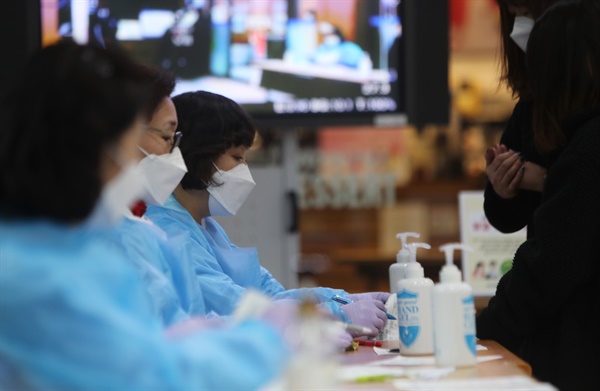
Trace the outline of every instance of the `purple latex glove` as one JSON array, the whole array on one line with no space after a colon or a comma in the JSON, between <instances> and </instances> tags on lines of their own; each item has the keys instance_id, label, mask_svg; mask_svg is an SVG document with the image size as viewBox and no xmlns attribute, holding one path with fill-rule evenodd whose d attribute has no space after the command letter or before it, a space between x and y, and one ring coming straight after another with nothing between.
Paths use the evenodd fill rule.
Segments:
<instances>
[{"instance_id":1,"label":"purple latex glove","mask_svg":"<svg viewBox=\"0 0 600 391\"><path fill-rule=\"evenodd\" d=\"M267 308L258 318L273 327L292 351L296 351L299 347L300 341L298 337L299 307L299 301L288 299L283 299L272 302Z\"/></svg>"},{"instance_id":2,"label":"purple latex glove","mask_svg":"<svg viewBox=\"0 0 600 391\"><path fill-rule=\"evenodd\" d=\"M344 330L344 331L338 334L336 339L334 337L334 342L337 348L342 351L349 347L353 341L353 336L348 332Z\"/></svg>"},{"instance_id":3,"label":"purple latex glove","mask_svg":"<svg viewBox=\"0 0 600 391\"><path fill-rule=\"evenodd\" d=\"M299 304L296 300L286 299L282 299L272 303L259 318L273 327L283 338L285 342L292 351L296 351L300 348L302 335L299 330ZM353 336L340 326L337 318L333 317L329 311L325 311L317 307L317 316L322 317L328 326L323 332L326 333L324 339L331 342L331 348L341 352L353 342Z\"/></svg>"},{"instance_id":4,"label":"purple latex glove","mask_svg":"<svg viewBox=\"0 0 600 391\"><path fill-rule=\"evenodd\" d=\"M298 323L299 303L295 300L282 299L275 301L269 305L259 318L269 324L278 331L282 335L286 333L288 328Z\"/></svg>"},{"instance_id":5,"label":"purple latex glove","mask_svg":"<svg viewBox=\"0 0 600 391\"><path fill-rule=\"evenodd\" d=\"M388 292L366 292L368 293L350 294L346 297L352 300L352 301L375 300L383 302L385 304L391 294Z\"/></svg>"},{"instance_id":6,"label":"purple latex glove","mask_svg":"<svg viewBox=\"0 0 600 391\"><path fill-rule=\"evenodd\" d=\"M374 335L384 328L387 322L386 309L384 303L378 300L362 300L341 306L341 310L347 315L351 322L351 324L363 326L371 329ZM354 331L350 331L350 334L355 337L363 334Z\"/></svg>"}]
</instances>

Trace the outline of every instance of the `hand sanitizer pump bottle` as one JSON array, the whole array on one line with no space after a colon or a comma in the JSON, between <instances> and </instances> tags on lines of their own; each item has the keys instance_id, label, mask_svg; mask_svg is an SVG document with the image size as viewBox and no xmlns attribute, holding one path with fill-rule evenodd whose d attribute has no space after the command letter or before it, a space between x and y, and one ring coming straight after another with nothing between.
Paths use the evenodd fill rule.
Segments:
<instances>
[{"instance_id":1,"label":"hand sanitizer pump bottle","mask_svg":"<svg viewBox=\"0 0 600 391\"><path fill-rule=\"evenodd\" d=\"M410 243L406 245L410 253L410 261L406 268L406 277L398 282L397 302L398 306L398 317L400 340L400 353L404 355L433 355L434 349L432 307L432 289L434 285L432 280L424 277L423 267L416 260L416 254L417 248L431 249L430 245L426 243Z\"/></svg>"},{"instance_id":2,"label":"hand sanitizer pump bottle","mask_svg":"<svg viewBox=\"0 0 600 391\"><path fill-rule=\"evenodd\" d=\"M404 278L406 266L410 260L410 255L409 251L406 247L408 237L420 238L420 234L412 232L404 232L396 234L396 238L401 239L401 248L396 256L396 263L392 264L389 268L389 275L390 291L393 295L397 293L397 285L398 281Z\"/></svg>"},{"instance_id":3,"label":"hand sanitizer pump bottle","mask_svg":"<svg viewBox=\"0 0 600 391\"><path fill-rule=\"evenodd\" d=\"M472 251L469 246L459 243L450 243L440 246L440 251L445 252L446 263L440 273L440 282L434 286L433 293L434 331L436 365L442 367L446 366L465 367L476 365L476 345L475 312L474 301L471 287L466 283L462 281L460 270L454 265L453 258L454 250Z\"/></svg>"}]
</instances>

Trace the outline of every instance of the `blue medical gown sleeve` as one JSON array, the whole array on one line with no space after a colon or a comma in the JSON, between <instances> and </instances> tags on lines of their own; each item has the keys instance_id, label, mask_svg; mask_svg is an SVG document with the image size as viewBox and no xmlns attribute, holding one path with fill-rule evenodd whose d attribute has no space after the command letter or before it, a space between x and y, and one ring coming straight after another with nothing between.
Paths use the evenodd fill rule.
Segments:
<instances>
[{"instance_id":1,"label":"blue medical gown sleeve","mask_svg":"<svg viewBox=\"0 0 600 391\"><path fill-rule=\"evenodd\" d=\"M255 251L246 251L232 244L222 227L212 218L205 218L206 229L199 225L172 196L163 207L149 206L146 215L170 237L182 232L189 232L192 240L182 244L181 248L191 257L193 265L193 271L201 288L205 303L205 308L207 312L213 311L220 315L231 315L240 299L247 289L254 288L277 299L302 299L305 293L310 293L321 302L321 306L330 311L341 319L347 321L346 317L337 303L331 302L330 298L335 294L347 295L344 291L325 288L313 288L287 291L265 268L260 265ZM225 270L235 270L236 274L231 276ZM244 281L241 285L238 281Z\"/></svg>"},{"instance_id":2,"label":"blue medical gown sleeve","mask_svg":"<svg viewBox=\"0 0 600 391\"><path fill-rule=\"evenodd\" d=\"M253 262L248 259L242 260L244 257L243 253L237 255L235 250L240 250L240 248L231 242L224 229L213 218L206 218L206 229L199 228L206 240L206 244L213 250L219 265L234 263L231 267L245 268L244 273L248 276L256 276L261 281L246 281L246 287L256 287L262 292L272 297L276 300L285 299L301 300L306 298L316 300L322 308L332 313L344 321L348 321L346 315L341 309L338 303L330 301L333 295L347 296L347 292L340 289L322 288L315 288L285 289L266 268L262 267L258 262L258 258ZM239 255L235 258L229 259L223 259L224 255L233 257ZM234 251L224 251L223 248L228 248ZM259 270L253 271L251 267L255 267ZM246 258L250 258L249 254Z\"/></svg>"},{"instance_id":3,"label":"blue medical gown sleeve","mask_svg":"<svg viewBox=\"0 0 600 391\"><path fill-rule=\"evenodd\" d=\"M257 322L244 323L234 328L203 332L175 341L166 339L161 325L152 314L137 272L132 269L121 256L105 245L78 247L79 239L56 245L60 250L52 252L37 245L14 246L3 238L0 248L0 315L0 355L4 367L17 372L1 378L28 389L119 390L187 390L218 389L237 390L256 389L270 380L281 371L288 353L277 333L268 326Z\"/></svg>"},{"instance_id":4,"label":"blue medical gown sleeve","mask_svg":"<svg viewBox=\"0 0 600 391\"><path fill-rule=\"evenodd\" d=\"M276 300L281 299L288 299L301 300L305 298L316 300L322 308L330 312L342 320L348 322L349 320L341 308L339 304L331 300L334 295L346 296L348 293L340 289L334 289L323 287L294 289L286 290L272 275L266 268L260 266L260 282L254 284L264 293L272 297ZM237 246L231 242L223 228L213 219L207 219L207 230L202 230L207 235L211 235L212 243L224 243L233 248L237 248Z\"/></svg>"},{"instance_id":5,"label":"blue medical gown sleeve","mask_svg":"<svg viewBox=\"0 0 600 391\"><path fill-rule=\"evenodd\" d=\"M202 290L206 311L213 311L220 315L231 315L239 301L246 291L246 288L237 284L224 272L211 251L210 247L205 247L200 245L194 241L189 241L182 245L192 257L193 265L193 270L189 271L194 274Z\"/></svg>"},{"instance_id":6,"label":"blue medical gown sleeve","mask_svg":"<svg viewBox=\"0 0 600 391\"><path fill-rule=\"evenodd\" d=\"M204 302L200 288L193 277L189 275L190 266L187 254L181 250L181 243L189 240L189 235L183 232L168 239L164 232L150 222L146 222L136 218L125 218L110 238L126 254L128 259L142 275L153 306L161 315L166 326L185 319L190 315L205 315Z\"/></svg>"}]
</instances>

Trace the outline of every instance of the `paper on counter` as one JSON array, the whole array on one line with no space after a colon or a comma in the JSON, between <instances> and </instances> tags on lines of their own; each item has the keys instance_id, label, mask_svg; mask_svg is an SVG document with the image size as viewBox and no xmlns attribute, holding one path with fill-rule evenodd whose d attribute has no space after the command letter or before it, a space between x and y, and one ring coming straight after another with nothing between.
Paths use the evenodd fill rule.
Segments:
<instances>
[{"instance_id":1,"label":"paper on counter","mask_svg":"<svg viewBox=\"0 0 600 391\"><path fill-rule=\"evenodd\" d=\"M391 349L377 347L373 347L374 352L378 355L398 355L399 353L399 348ZM488 350L488 348L484 346L478 344L477 346L476 344L476 350L479 351L483 351Z\"/></svg>"},{"instance_id":2,"label":"paper on counter","mask_svg":"<svg viewBox=\"0 0 600 391\"><path fill-rule=\"evenodd\" d=\"M399 349L390 349L377 347L373 347L374 352L378 355L398 355L399 353Z\"/></svg>"},{"instance_id":3,"label":"paper on counter","mask_svg":"<svg viewBox=\"0 0 600 391\"><path fill-rule=\"evenodd\" d=\"M376 340L385 341L399 341L399 329L398 320L392 320L388 319L384 328L379 334L376 338ZM393 315L397 316L398 312L397 305L397 298L395 294L391 294L385 304L386 312Z\"/></svg>"},{"instance_id":4,"label":"paper on counter","mask_svg":"<svg viewBox=\"0 0 600 391\"><path fill-rule=\"evenodd\" d=\"M417 366L436 365L434 356L403 356L395 353L395 357L389 359L371 362L366 365L389 365L412 366ZM500 355L489 355L485 356L477 356L477 362L480 363L500 359L503 357Z\"/></svg>"},{"instance_id":5,"label":"paper on counter","mask_svg":"<svg viewBox=\"0 0 600 391\"><path fill-rule=\"evenodd\" d=\"M396 353L394 357L389 359L371 362L366 365L399 365L404 366L435 365L435 356L414 356L416 357L408 356L403 356Z\"/></svg>"},{"instance_id":6,"label":"paper on counter","mask_svg":"<svg viewBox=\"0 0 600 391\"><path fill-rule=\"evenodd\" d=\"M516 390L523 391L559 391L555 387L548 383L537 382L532 377L520 376L493 377L462 380L454 380L450 379L434 381L414 380L396 380L393 384L397 390L410 391L424 390L431 391L478 391L483 390L506 391L512 391Z\"/></svg>"}]
</instances>

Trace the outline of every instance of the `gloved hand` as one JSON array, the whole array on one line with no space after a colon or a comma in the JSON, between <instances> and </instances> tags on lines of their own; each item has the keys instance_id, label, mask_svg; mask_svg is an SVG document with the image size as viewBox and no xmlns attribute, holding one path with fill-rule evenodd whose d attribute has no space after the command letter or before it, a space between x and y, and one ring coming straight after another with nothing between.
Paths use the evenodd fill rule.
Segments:
<instances>
[{"instance_id":1,"label":"gloved hand","mask_svg":"<svg viewBox=\"0 0 600 391\"><path fill-rule=\"evenodd\" d=\"M297 351L303 343L307 342L302 340L302 334L299 329L301 322L299 315L299 302L295 300L283 299L274 301L259 317L259 319L273 326L282 336L285 342L292 351ZM341 351L349 346L353 340L353 336L349 334L337 319L329 312L316 307L314 316L323 319L323 340L331 342L330 348Z\"/></svg>"},{"instance_id":2,"label":"gloved hand","mask_svg":"<svg viewBox=\"0 0 600 391\"><path fill-rule=\"evenodd\" d=\"M298 338L299 306L299 302L295 300L285 299L281 299L271 303L258 318L273 327L280 335L291 350L294 351L298 349L300 342Z\"/></svg>"},{"instance_id":3,"label":"gloved hand","mask_svg":"<svg viewBox=\"0 0 600 391\"><path fill-rule=\"evenodd\" d=\"M351 294L347 296L347 297L353 301L374 300L380 301L384 303L385 304L391 294L388 292L365 292L367 293Z\"/></svg>"},{"instance_id":4,"label":"gloved hand","mask_svg":"<svg viewBox=\"0 0 600 391\"><path fill-rule=\"evenodd\" d=\"M344 330L343 332L338 334L336 339L334 337L334 342L339 349L340 350L344 350L348 347L350 346L353 341L353 336L348 332Z\"/></svg>"},{"instance_id":5,"label":"gloved hand","mask_svg":"<svg viewBox=\"0 0 600 391\"><path fill-rule=\"evenodd\" d=\"M378 300L362 300L341 306L342 310L350 320L351 324L363 326L371 329L374 335L384 328L387 322L386 309L384 303ZM350 331L350 334L354 337L365 334Z\"/></svg>"},{"instance_id":6,"label":"gloved hand","mask_svg":"<svg viewBox=\"0 0 600 391\"><path fill-rule=\"evenodd\" d=\"M277 300L270 304L258 318L269 324L282 334L286 333L286 330L298 321L299 307L299 302L295 300L285 299Z\"/></svg>"}]
</instances>

